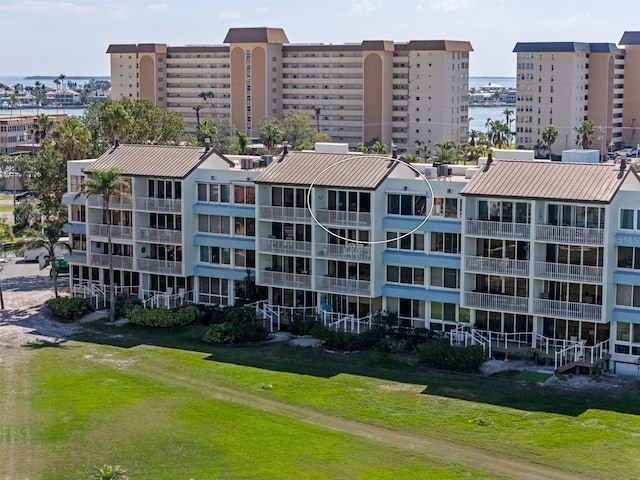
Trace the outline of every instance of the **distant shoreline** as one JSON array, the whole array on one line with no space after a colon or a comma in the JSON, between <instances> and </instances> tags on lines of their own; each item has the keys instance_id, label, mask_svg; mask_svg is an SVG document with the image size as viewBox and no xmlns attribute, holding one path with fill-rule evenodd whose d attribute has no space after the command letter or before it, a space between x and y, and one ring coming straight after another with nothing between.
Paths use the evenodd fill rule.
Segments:
<instances>
[{"instance_id":1,"label":"distant shoreline","mask_svg":"<svg viewBox=\"0 0 640 480\"><path fill-rule=\"evenodd\" d=\"M104 76L66 76L65 79L68 80L72 79L73 80L80 80L103 79L110 79L110 76ZM25 80L48 80L54 78L58 77L55 75L48 76L44 75L38 75L36 76L27 76L22 79Z\"/></svg>"}]
</instances>

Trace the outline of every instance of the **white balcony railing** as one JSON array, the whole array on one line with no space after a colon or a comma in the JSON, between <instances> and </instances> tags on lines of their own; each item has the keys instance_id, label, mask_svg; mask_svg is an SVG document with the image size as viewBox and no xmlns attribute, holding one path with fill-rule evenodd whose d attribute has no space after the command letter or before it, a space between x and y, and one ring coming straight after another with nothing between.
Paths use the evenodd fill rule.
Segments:
<instances>
[{"instance_id":1,"label":"white balcony railing","mask_svg":"<svg viewBox=\"0 0 640 480\"><path fill-rule=\"evenodd\" d=\"M350 279L339 278L324 276L316 276L316 289L318 290L327 291L335 293L345 293L363 295L370 295L370 281Z\"/></svg>"},{"instance_id":2,"label":"white balcony railing","mask_svg":"<svg viewBox=\"0 0 640 480\"><path fill-rule=\"evenodd\" d=\"M321 243L317 245L317 256L322 258L346 260L351 260L368 262L371 261L371 248L369 245L357 244L351 244L341 245L335 244Z\"/></svg>"},{"instance_id":3,"label":"white balcony railing","mask_svg":"<svg viewBox=\"0 0 640 480\"><path fill-rule=\"evenodd\" d=\"M347 211L329 210L319 209L315 211L316 218L321 224L342 225L350 225L371 226L371 214L369 213Z\"/></svg>"},{"instance_id":4,"label":"white balcony railing","mask_svg":"<svg viewBox=\"0 0 640 480\"><path fill-rule=\"evenodd\" d=\"M562 226L536 225L535 234L536 240L543 241L563 243L575 243L601 245L604 243L604 230L595 228L589 228Z\"/></svg>"},{"instance_id":5,"label":"white balcony railing","mask_svg":"<svg viewBox=\"0 0 640 480\"><path fill-rule=\"evenodd\" d=\"M163 274L180 275L182 274L182 262L169 261L165 260L147 259L137 259L136 264L138 270L153 273Z\"/></svg>"},{"instance_id":6,"label":"white balcony railing","mask_svg":"<svg viewBox=\"0 0 640 480\"><path fill-rule=\"evenodd\" d=\"M132 199L129 197L113 197L110 199L109 206L110 208L123 209L132 209ZM103 207L103 200L101 196L93 196L93 195L87 198L87 203L89 207Z\"/></svg>"},{"instance_id":7,"label":"white balcony railing","mask_svg":"<svg viewBox=\"0 0 640 480\"><path fill-rule=\"evenodd\" d=\"M475 256L465 256L465 270L469 272L474 272L492 274L496 274L512 276L528 276L529 272L529 261L525 260L516 260L505 258L494 258Z\"/></svg>"},{"instance_id":8,"label":"white balcony railing","mask_svg":"<svg viewBox=\"0 0 640 480\"><path fill-rule=\"evenodd\" d=\"M312 250L311 246L312 246L311 242L308 242L270 238L259 238L259 247L261 252L268 253L288 255L295 255L310 256Z\"/></svg>"},{"instance_id":9,"label":"white balcony railing","mask_svg":"<svg viewBox=\"0 0 640 480\"><path fill-rule=\"evenodd\" d=\"M301 208L277 206L260 206L260 219L267 220L276 220L299 221L311 221L311 216L309 210L306 208Z\"/></svg>"},{"instance_id":10,"label":"white balcony railing","mask_svg":"<svg viewBox=\"0 0 640 480\"><path fill-rule=\"evenodd\" d=\"M535 262L535 276L538 277L553 280L583 281L588 282L602 282L603 276L603 268L597 266L575 265L564 264L545 262Z\"/></svg>"},{"instance_id":11,"label":"white balcony railing","mask_svg":"<svg viewBox=\"0 0 640 480\"><path fill-rule=\"evenodd\" d=\"M155 242L159 243L182 244L182 231L176 230L159 229L149 228L137 228L136 230L137 240L142 241Z\"/></svg>"},{"instance_id":12,"label":"white balcony railing","mask_svg":"<svg viewBox=\"0 0 640 480\"><path fill-rule=\"evenodd\" d=\"M465 292L465 306L490 310L524 313L528 313L528 297L519 297L515 296L485 293L475 292Z\"/></svg>"},{"instance_id":13,"label":"white balcony railing","mask_svg":"<svg viewBox=\"0 0 640 480\"><path fill-rule=\"evenodd\" d=\"M581 320L586 320L601 321L602 317L602 305L583 303L559 301L555 300L541 299L534 299L533 310L534 314L552 317L558 317Z\"/></svg>"},{"instance_id":14,"label":"white balcony railing","mask_svg":"<svg viewBox=\"0 0 640 480\"><path fill-rule=\"evenodd\" d=\"M133 270L133 257L128 257L116 255L112 255L113 268L120 269ZM90 264L93 266L109 267L109 254L100 254L92 253L89 257Z\"/></svg>"},{"instance_id":15,"label":"white balcony railing","mask_svg":"<svg viewBox=\"0 0 640 480\"><path fill-rule=\"evenodd\" d=\"M111 237L115 239L129 239L129 240L133 238L133 231L132 227L116 225L111 225ZM89 235L107 238L108 236L108 225L102 224L91 223L88 225L89 229Z\"/></svg>"},{"instance_id":16,"label":"white balcony railing","mask_svg":"<svg viewBox=\"0 0 640 480\"><path fill-rule=\"evenodd\" d=\"M145 210L157 212L166 212L181 213L182 203L180 199L170 199L146 197L136 197L136 210Z\"/></svg>"},{"instance_id":17,"label":"white balcony railing","mask_svg":"<svg viewBox=\"0 0 640 480\"><path fill-rule=\"evenodd\" d=\"M304 289L311 289L311 275L307 274L289 273L266 270L261 270L258 275L258 283L266 285L281 287L288 287Z\"/></svg>"},{"instance_id":18,"label":"white balcony railing","mask_svg":"<svg viewBox=\"0 0 640 480\"><path fill-rule=\"evenodd\" d=\"M530 237L530 224L522 223L503 222L476 220L466 220L466 231L467 235L481 236L485 237L502 238L510 238L525 239Z\"/></svg>"}]
</instances>

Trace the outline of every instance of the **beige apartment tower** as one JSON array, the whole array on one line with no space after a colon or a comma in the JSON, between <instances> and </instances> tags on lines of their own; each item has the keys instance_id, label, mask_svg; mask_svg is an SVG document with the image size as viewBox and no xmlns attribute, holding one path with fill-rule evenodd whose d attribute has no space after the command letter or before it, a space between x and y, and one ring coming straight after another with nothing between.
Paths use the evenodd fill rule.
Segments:
<instances>
[{"instance_id":1,"label":"beige apartment tower","mask_svg":"<svg viewBox=\"0 0 640 480\"><path fill-rule=\"evenodd\" d=\"M265 117L281 118L288 112L295 110L310 116L320 132L329 134L332 141L348 143L352 146L377 138L388 145L395 144L400 151L416 152L419 144L427 144L431 153L435 144L450 140L466 140L468 129L468 94L469 54L473 49L468 41L424 40L401 43L385 40L363 41L359 43L336 45L314 44L290 44L282 28L230 28L221 46L191 46L173 47L162 44L110 45L107 52L111 56L112 98L150 98L157 104L183 115L191 132L195 130L198 119L211 118L229 119L237 129L253 137L258 137L260 124Z\"/></svg>"},{"instance_id":2,"label":"beige apartment tower","mask_svg":"<svg viewBox=\"0 0 640 480\"><path fill-rule=\"evenodd\" d=\"M575 130L584 120L592 120L595 125L592 148L600 151L603 156L624 146L636 146L640 141L640 134L636 133L640 120L640 32L625 32L620 42L621 48L612 43L548 42L518 43L513 50L517 56L516 146L531 149L542 142L542 132L548 125L554 125L560 134L551 148L553 156L560 155L562 150L576 148L577 135Z\"/></svg>"}]
</instances>

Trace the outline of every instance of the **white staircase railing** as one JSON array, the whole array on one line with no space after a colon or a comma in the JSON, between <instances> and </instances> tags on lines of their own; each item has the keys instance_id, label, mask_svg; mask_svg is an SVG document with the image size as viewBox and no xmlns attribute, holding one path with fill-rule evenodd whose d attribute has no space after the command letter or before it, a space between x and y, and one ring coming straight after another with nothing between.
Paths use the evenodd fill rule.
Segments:
<instances>
[{"instance_id":1,"label":"white staircase railing","mask_svg":"<svg viewBox=\"0 0 640 480\"><path fill-rule=\"evenodd\" d=\"M466 346L479 345L482 347L483 351L488 358L492 358L492 344L489 338L485 337L480 331L473 329L466 325L459 325L448 333L451 346L452 345L459 345Z\"/></svg>"},{"instance_id":2,"label":"white staircase railing","mask_svg":"<svg viewBox=\"0 0 640 480\"><path fill-rule=\"evenodd\" d=\"M605 340L593 346L586 346L584 341L577 342L573 342L566 347L555 352L555 367L556 371L577 362L581 362L593 365L607 357L609 353L609 340Z\"/></svg>"}]
</instances>

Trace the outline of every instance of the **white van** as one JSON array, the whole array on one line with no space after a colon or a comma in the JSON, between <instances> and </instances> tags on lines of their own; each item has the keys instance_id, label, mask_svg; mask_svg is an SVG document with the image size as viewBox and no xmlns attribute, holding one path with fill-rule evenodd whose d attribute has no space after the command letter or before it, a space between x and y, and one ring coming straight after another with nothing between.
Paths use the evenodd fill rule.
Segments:
<instances>
[{"instance_id":1,"label":"white van","mask_svg":"<svg viewBox=\"0 0 640 480\"><path fill-rule=\"evenodd\" d=\"M48 256L48 251L44 246L39 248L31 249L25 248L23 255L24 261L37 261L40 256L44 257ZM59 257L68 252L68 249L60 245L56 245L55 250L56 257ZM60 237L58 241L61 243L69 244L69 237Z\"/></svg>"}]
</instances>

